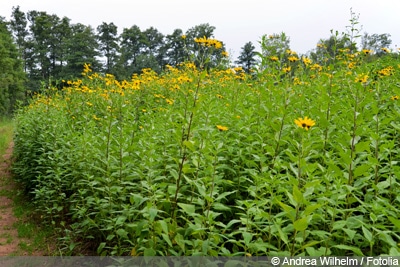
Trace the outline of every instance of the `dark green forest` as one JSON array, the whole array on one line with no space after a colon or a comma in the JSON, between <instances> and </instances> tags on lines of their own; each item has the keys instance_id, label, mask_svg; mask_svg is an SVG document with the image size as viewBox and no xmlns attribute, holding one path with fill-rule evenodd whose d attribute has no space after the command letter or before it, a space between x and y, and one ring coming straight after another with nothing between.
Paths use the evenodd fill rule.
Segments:
<instances>
[{"instance_id":1,"label":"dark green forest","mask_svg":"<svg viewBox=\"0 0 400 267\"><path fill-rule=\"evenodd\" d=\"M214 38L215 27L207 23L194 26L185 32L178 28L171 33L165 35L153 27L143 30L137 24L121 30L112 22L108 23L104 22L95 28L79 23L73 24L69 18L34 10L24 13L19 6L12 8L9 22L0 16L0 66L1 70L0 83L0 115L11 115L19 102L23 104L29 96L50 86L63 87L63 80L80 77L85 63L89 64L95 72L112 74L119 80L130 80L133 74L138 73L145 68L150 68L158 73L162 72L166 65L177 66L186 61L196 61L200 56L192 57L201 51L194 38ZM287 59L286 50L290 49L290 38L283 33L271 35L265 35L260 39L261 51L257 53L255 46L250 42L246 42L242 48L239 56L236 60L231 60L225 51L225 44L221 41L222 47L213 53L207 67L227 69L234 66L241 66L248 74L253 67L263 62L258 62L257 55L267 56L278 56L282 63ZM319 46L309 52L312 59L316 62L321 61L327 52L333 56L341 49L351 46L355 43L346 36L333 33L329 39L318 41ZM362 49L372 49L376 51L391 46L390 34L365 34L362 38ZM378 51L375 56L380 56Z\"/></svg>"}]
</instances>

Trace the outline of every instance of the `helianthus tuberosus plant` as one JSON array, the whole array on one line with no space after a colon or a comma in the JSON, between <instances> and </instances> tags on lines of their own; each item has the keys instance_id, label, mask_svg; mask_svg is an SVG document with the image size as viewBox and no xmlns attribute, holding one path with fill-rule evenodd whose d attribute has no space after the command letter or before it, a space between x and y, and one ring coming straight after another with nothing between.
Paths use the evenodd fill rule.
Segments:
<instances>
[{"instance_id":1,"label":"helianthus tuberosus plant","mask_svg":"<svg viewBox=\"0 0 400 267\"><path fill-rule=\"evenodd\" d=\"M126 81L119 81L113 76L93 73L86 64L82 78L69 81L63 90L49 89L34 97L28 106L20 110L16 116L14 173L30 195L45 221L51 223L63 233L61 253L72 254L90 250L100 255L165 256L200 255L344 255L396 255L400 253L397 242L400 236L400 217L398 212L400 136L398 89L395 85L399 80L400 70L392 54L387 54L377 63L362 62L363 53L352 56L349 51L341 53L341 58L325 65L282 51L288 59L266 55L263 60L270 68L260 70L257 76L249 76L238 69L202 69L203 64L186 63L176 67L170 66L160 75L148 69ZM199 49L219 49L219 42L198 38Z\"/></svg>"}]
</instances>

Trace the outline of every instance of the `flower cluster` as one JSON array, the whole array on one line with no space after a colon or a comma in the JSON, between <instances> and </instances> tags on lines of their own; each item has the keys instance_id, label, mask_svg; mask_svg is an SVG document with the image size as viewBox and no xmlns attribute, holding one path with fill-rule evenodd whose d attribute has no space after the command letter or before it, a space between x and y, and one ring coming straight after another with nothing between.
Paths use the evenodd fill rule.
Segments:
<instances>
[{"instance_id":1,"label":"flower cluster","mask_svg":"<svg viewBox=\"0 0 400 267\"><path fill-rule=\"evenodd\" d=\"M360 74L356 77L355 82L359 82L364 84L367 83L369 76L365 74Z\"/></svg>"},{"instance_id":2,"label":"flower cluster","mask_svg":"<svg viewBox=\"0 0 400 267\"><path fill-rule=\"evenodd\" d=\"M222 43L219 41L215 39L208 38L204 36L205 37L199 38L195 38L194 41L200 45L207 47L213 47L217 49L223 48L222 47Z\"/></svg>"},{"instance_id":3,"label":"flower cluster","mask_svg":"<svg viewBox=\"0 0 400 267\"><path fill-rule=\"evenodd\" d=\"M388 67L382 69L378 71L379 78L380 77L389 76L393 75L394 71L394 68L392 66L388 66Z\"/></svg>"}]
</instances>

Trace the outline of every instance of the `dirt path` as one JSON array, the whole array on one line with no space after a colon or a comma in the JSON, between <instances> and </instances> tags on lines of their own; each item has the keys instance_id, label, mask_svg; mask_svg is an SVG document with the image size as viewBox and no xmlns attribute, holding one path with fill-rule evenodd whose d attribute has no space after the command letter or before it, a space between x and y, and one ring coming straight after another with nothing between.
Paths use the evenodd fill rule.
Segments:
<instances>
[{"instance_id":1,"label":"dirt path","mask_svg":"<svg viewBox=\"0 0 400 267\"><path fill-rule=\"evenodd\" d=\"M15 185L10 178L11 178L10 168L12 151L13 147L13 143L10 144L4 155L0 156L0 256L9 255L15 253L18 249L18 232L13 226L17 220L14 216L13 209L13 202L9 193L15 191Z\"/></svg>"},{"instance_id":2,"label":"dirt path","mask_svg":"<svg viewBox=\"0 0 400 267\"><path fill-rule=\"evenodd\" d=\"M23 216L15 216L15 208L24 209L24 206L20 207L15 205L16 196L18 192L17 186L11 176L11 158L14 144L11 142L4 155L0 155L0 256L23 256L27 255L34 256L41 256L48 255L49 252L42 248L43 243L48 243L43 239L38 239L38 228L32 227L36 224Z\"/></svg>"}]
</instances>

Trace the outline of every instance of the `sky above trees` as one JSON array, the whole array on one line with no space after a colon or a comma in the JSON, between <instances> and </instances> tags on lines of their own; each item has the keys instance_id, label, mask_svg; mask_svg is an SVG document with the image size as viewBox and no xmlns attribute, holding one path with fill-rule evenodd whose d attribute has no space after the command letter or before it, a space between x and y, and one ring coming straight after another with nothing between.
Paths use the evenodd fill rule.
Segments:
<instances>
[{"instance_id":1,"label":"sky above trees","mask_svg":"<svg viewBox=\"0 0 400 267\"><path fill-rule=\"evenodd\" d=\"M228 51L236 58L245 44L250 41L257 47L262 35L284 32L289 36L292 49L300 53L305 53L315 47L319 39L329 38L331 29L345 32L349 24L350 10L359 15L359 24L362 29L361 33L378 34L390 33L392 41L392 47L400 46L400 38L397 27L400 23L400 18L397 13L400 6L399 0L387 0L379 2L368 0L345 0L331 1L309 0L298 1L262 0L249 0L244 2L236 0L205 0L201 1L183 0L174 0L170 1L160 0L133 1L119 0L109 1L103 0L93 1L63 0L58 1L50 0L33 1L29 0L3 0L0 9L0 16L10 18L12 7L19 5L22 11L27 12L31 10L45 11L50 14L55 14L60 17L66 16L71 19L73 23L81 23L92 26L95 28L103 22L113 22L120 30L136 25L143 29L153 26L164 34L168 34L179 28L185 31L195 25L203 23L208 23L216 28L215 37L225 43Z\"/></svg>"}]
</instances>

